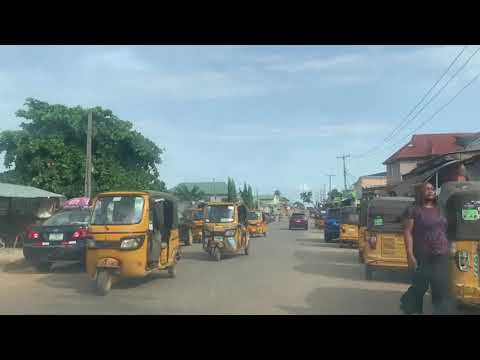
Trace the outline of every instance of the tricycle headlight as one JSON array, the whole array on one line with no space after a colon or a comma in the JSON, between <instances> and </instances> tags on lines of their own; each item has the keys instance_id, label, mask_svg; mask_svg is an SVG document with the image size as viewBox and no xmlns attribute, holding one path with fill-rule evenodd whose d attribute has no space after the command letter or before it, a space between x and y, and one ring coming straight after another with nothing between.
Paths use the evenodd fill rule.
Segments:
<instances>
[{"instance_id":1,"label":"tricycle headlight","mask_svg":"<svg viewBox=\"0 0 480 360\"><path fill-rule=\"evenodd\" d=\"M87 239L86 244L88 249L89 248L95 248L95 240L93 239Z\"/></svg>"},{"instance_id":2,"label":"tricycle headlight","mask_svg":"<svg viewBox=\"0 0 480 360\"><path fill-rule=\"evenodd\" d=\"M126 238L121 240L120 249L128 250L135 249L141 246L142 242L142 238L136 237L132 238Z\"/></svg>"},{"instance_id":3,"label":"tricycle headlight","mask_svg":"<svg viewBox=\"0 0 480 360\"><path fill-rule=\"evenodd\" d=\"M228 230L225 232L225 236L234 236L235 234L235 230Z\"/></svg>"}]
</instances>

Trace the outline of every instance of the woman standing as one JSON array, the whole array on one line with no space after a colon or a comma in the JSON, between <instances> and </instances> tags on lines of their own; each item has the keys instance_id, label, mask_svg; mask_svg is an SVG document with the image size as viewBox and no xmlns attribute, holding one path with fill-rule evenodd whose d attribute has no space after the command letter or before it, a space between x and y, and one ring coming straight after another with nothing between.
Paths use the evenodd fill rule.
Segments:
<instances>
[{"instance_id":1,"label":"woman standing","mask_svg":"<svg viewBox=\"0 0 480 360\"><path fill-rule=\"evenodd\" d=\"M423 298L430 285L432 296L432 302L435 314L447 314L450 308L448 272L448 242L446 234L447 228L447 219L441 215L433 185L429 183L424 183L417 189L415 205L407 209L404 232L405 245L407 254L408 266L414 272L411 286L401 299L401 309L408 314L423 314Z\"/></svg>"}]
</instances>

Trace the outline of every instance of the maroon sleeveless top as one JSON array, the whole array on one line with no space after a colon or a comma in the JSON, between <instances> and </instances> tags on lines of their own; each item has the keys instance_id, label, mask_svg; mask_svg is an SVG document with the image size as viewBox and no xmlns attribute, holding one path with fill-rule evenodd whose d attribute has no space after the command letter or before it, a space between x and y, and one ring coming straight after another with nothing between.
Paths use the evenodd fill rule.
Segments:
<instances>
[{"instance_id":1,"label":"maroon sleeveless top","mask_svg":"<svg viewBox=\"0 0 480 360\"><path fill-rule=\"evenodd\" d=\"M441 215L439 209L436 207L431 208L416 206L412 206L407 211L407 219L414 219L413 236L413 249L415 257L427 257L437 255L448 255L447 222L445 217Z\"/></svg>"}]
</instances>

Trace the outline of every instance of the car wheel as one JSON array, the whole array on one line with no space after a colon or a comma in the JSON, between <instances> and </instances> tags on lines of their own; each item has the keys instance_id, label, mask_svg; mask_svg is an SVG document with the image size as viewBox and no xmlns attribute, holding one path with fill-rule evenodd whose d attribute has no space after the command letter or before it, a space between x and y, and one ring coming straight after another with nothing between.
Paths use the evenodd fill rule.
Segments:
<instances>
[{"instance_id":1,"label":"car wheel","mask_svg":"<svg viewBox=\"0 0 480 360\"><path fill-rule=\"evenodd\" d=\"M112 283L112 276L110 272L110 271L103 269L97 271L97 274L95 282L96 288L96 292L100 295L104 296L110 291Z\"/></svg>"}]
</instances>

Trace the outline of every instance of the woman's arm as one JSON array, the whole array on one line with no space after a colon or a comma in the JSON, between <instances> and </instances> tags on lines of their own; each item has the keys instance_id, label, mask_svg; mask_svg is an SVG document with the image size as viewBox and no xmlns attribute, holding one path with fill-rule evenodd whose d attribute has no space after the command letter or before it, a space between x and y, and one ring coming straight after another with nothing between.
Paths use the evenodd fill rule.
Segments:
<instances>
[{"instance_id":1,"label":"woman's arm","mask_svg":"<svg viewBox=\"0 0 480 360\"><path fill-rule=\"evenodd\" d=\"M415 270L417 266L417 263L413 253L413 232L414 220L410 218L405 219L404 230L404 239L407 257L407 259L409 267Z\"/></svg>"}]
</instances>

